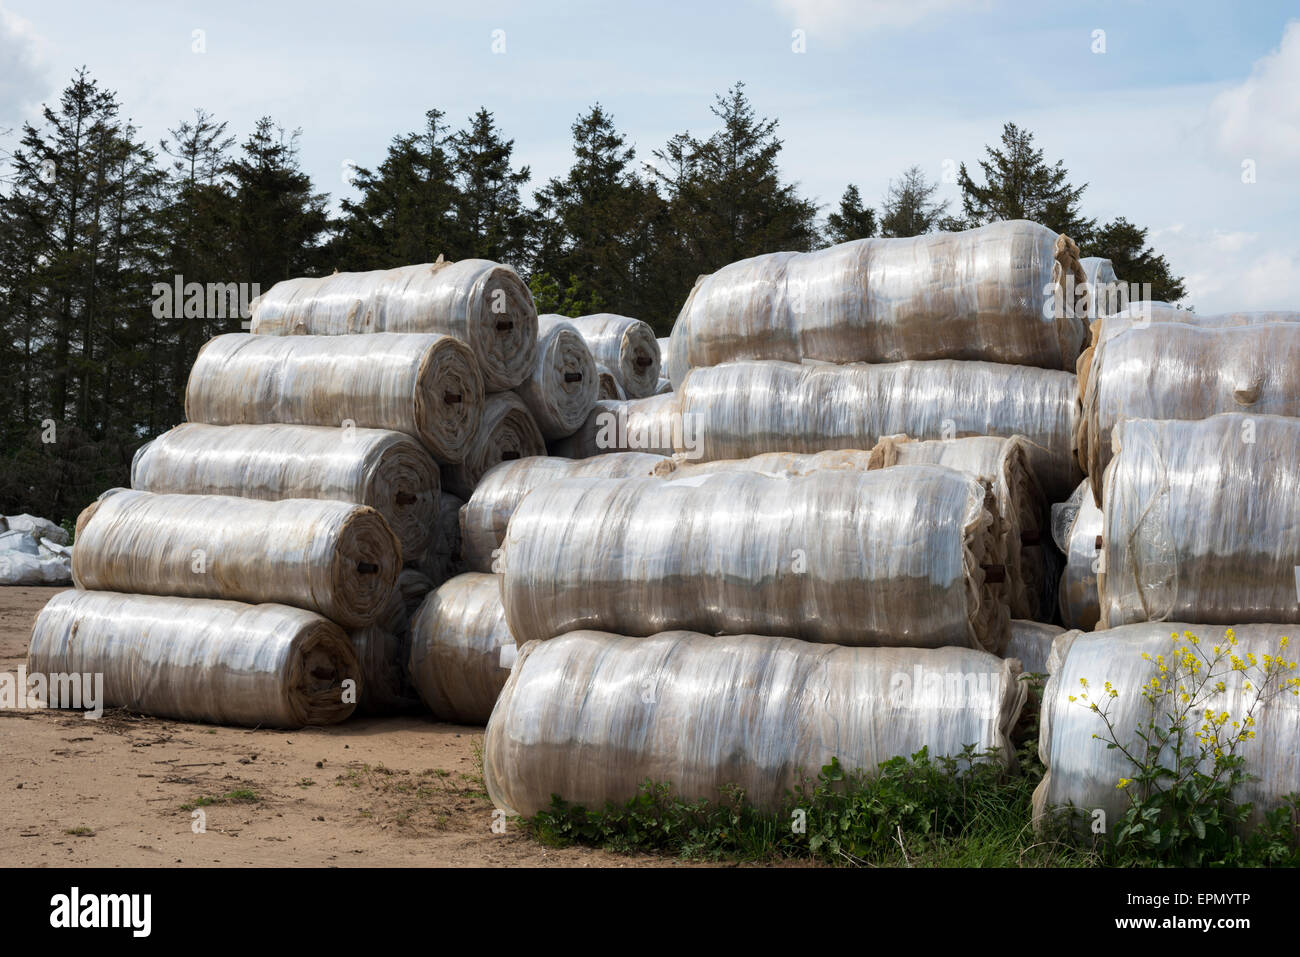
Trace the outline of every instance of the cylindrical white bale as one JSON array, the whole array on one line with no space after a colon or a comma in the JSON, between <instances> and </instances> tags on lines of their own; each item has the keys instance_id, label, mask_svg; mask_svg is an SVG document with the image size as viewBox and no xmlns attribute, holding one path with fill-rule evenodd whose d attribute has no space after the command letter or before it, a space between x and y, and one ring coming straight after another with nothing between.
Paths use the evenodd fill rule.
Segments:
<instances>
[{"instance_id":1,"label":"cylindrical white bale","mask_svg":"<svg viewBox=\"0 0 1300 957\"><path fill-rule=\"evenodd\" d=\"M1010 640L1001 655L1008 659L1020 660L1023 673L1045 675L1049 673L1048 663L1053 643L1066 630L1059 626L1048 623L1016 619L1010 621Z\"/></svg>"},{"instance_id":2,"label":"cylindrical white bale","mask_svg":"<svg viewBox=\"0 0 1300 957\"><path fill-rule=\"evenodd\" d=\"M920 359L963 359L1071 370L1086 338L1086 299L1080 311L1068 294L1085 279L1074 242L1043 226L1025 220L1000 222L958 233L933 233L910 238L862 239L807 253L778 252L740 261L698 280L672 328L670 379L679 389L689 370L741 359L765 359L798 362L804 358L837 362L891 362Z\"/></svg>"},{"instance_id":3,"label":"cylindrical white bale","mask_svg":"<svg viewBox=\"0 0 1300 957\"><path fill-rule=\"evenodd\" d=\"M445 492L441 496L439 512L429 547L422 558L414 566L437 587L450 578L463 573L466 569L463 558L459 511L465 504L464 500Z\"/></svg>"},{"instance_id":4,"label":"cylindrical white bale","mask_svg":"<svg viewBox=\"0 0 1300 957\"><path fill-rule=\"evenodd\" d=\"M623 401L628 398L614 374L603 366L598 366L598 389L597 400L612 400Z\"/></svg>"},{"instance_id":5,"label":"cylindrical white bale","mask_svg":"<svg viewBox=\"0 0 1300 957\"><path fill-rule=\"evenodd\" d=\"M500 576L471 572L453 578L428 595L412 619L409 672L422 700L437 719L466 724L486 724L514 662L516 650L515 641L506 622L500 596Z\"/></svg>"},{"instance_id":6,"label":"cylindrical white bale","mask_svg":"<svg viewBox=\"0 0 1300 957\"><path fill-rule=\"evenodd\" d=\"M966 646L998 650L1007 640L1008 614L984 568L1000 561L983 484L945 467L921 466L871 472L825 471L787 478L739 471L668 482L657 479L566 479L533 489L514 510L502 549L504 575L503 599L512 632L521 643L587 627L640 636L680 627L707 633L772 634L847 645Z\"/></svg>"},{"instance_id":7,"label":"cylindrical white bale","mask_svg":"<svg viewBox=\"0 0 1300 957\"><path fill-rule=\"evenodd\" d=\"M252 303L251 332L263 335L333 335L371 333L434 333L453 336L471 348L489 392L515 388L528 376L533 364L537 335L537 314L529 288L511 267L487 260L470 259L452 263L440 262L358 273L339 273L319 278L297 278L279 282Z\"/></svg>"},{"instance_id":8,"label":"cylindrical white bale","mask_svg":"<svg viewBox=\"0 0 1300 957\"><path fill-rule=\"evenodd\" d=\"M1062 572L1058 591L1061 620L1067 627L1089 631L1095 628L1100 616L1098 578L1102 557L1103 516L1093 499L1090 486L1086 479L1067 502L1053 506L1053 536L1065 557L1065 566Z\"/></svg>"},{"instance_id":9,"label":"cylindrical white bale","mask_svg":"<svg viewBox=\"0 0 1300 957\"><path fill-rule=\"evenodd\" d=\"M512 392L490 394L485 400L482 421L477 434L468 447L461 463L443 467L441 480L450 493L467 500L485 473L500 462L547 454L546 443L537 425L522 399Z\"/></svg>"},{"instance_id":10,"label":"cylindrical white bale","mask_svg":"<svg viewBox=\"0 0 1300 957\"><path fill-rule=\"evenodd\" d=\"M1223 624L1246 622L1300 623L1297 569L1300 565L1300 418L1229 413L1202 420L1122 420L1112 434L1118 451L1105 474L1103 517L1104 564L1098 577L1102 627L1165 619Z\"/></svg>"},{"instance_id":11,"label":"cylindrical white bale","mask_svg":"<svg viewBox=\"0 0 1300 957\"><path fill-rule=\"evenodd\" d=\"M628 399L644 398L654 394L660 375L660 358L658 344L652 328L645 322L633 318L607 313L598 313L569 320L578 330L586 341L597 363L613 373Z\"/></svg>"},{"instance_id":12,"label":"cylindrical white bale","mask_svg":"<svg viewBox=\"0 0 1300 957\"><path fill-rule=\"evenodd\" d=\"M550 482L573 477L616 478L653 475L659 463L667 461L662 456L637 452L620 452L578 460L547 456L539 456L501 463L487 472L460 513L462 554L469 569L479 572L492 572L496 550L502 545L510 518L524 497L534 489Z\"/></svg>"},{"instance_id":13,"label":"cylindrical white bale","mask_svg":"<svg viewBox=\"0 0 1300 957\"><path fill-rule=\"evenodd\" d=\"M1034 819L1039 822L1046 812L1072 805L1080 814L1079 825L1086 828L1095 818L1093 812L1101 809L1112 824L1122 818L1130 800L1123 789L1116 788L1120 778L1134 778L1134 768L1118 748L1108 748L1105 724L1079 697L1083 679L1099 698L1107 681L1119 693L1109 701L1109 715L1120 742L1132 753L1142 754L1145 746L1137 735L1151 718L1151 706L1142 694L1143 688L1161 671L1155 655L1168 655L1185 631L1195 635L1203 649L1226 644L1226 626L1172 622L1133 624L1114 629L1058 639L1065 650L1044 691L1038 748L1047 772L1033 795ZM1300 791L1300 764L1297 760L1296 741L1300 739L1300 699L1284 691L1254 713L1258 734L1237 746L1249 776L1233 793L1234 800L1253 803L1256 822L1266 810L1281 805L1289 793ZM1234 628L1238 644L1235 654L1277 655L1281 637L1295 635L1293 625L1241 624ZM1212 694L1205 706L1215 713L1225 711L1239 721L1256 695L1243 688L1244 674L1227 668L1223 676L1224 692ZM1200 721L1199 713L1190 722L1194 732Z\"/></svg>"},{"instance_id":14,"label":"cylindrical white bale","mask_svg":"<svg viewBox=\"0 0 1300 957\"><path fill-rule=\"evenodd\" d=\"M585 341L568 320L561 317L544 316L539 319L539 337L536 360L530 375L516 390L534 418L544 438L552 440L570 435L582 425L597 400L599 385L595 362Z\"/></svg>"},{"instance_id":15,"label":"cylindrical white bale","mask_svg":"<svg viewBox=\"0 0 1300 957\"><path fill-rule=\"evenodd\" d=\"M671 337L658 337L657 342L659 347L660 359L660 374L661 378L667 377L668 370L670 366L671 348Z\"/></svg>"},{"instance_id":16,"label":"cylindrical white bale","mask_svg":"<svg viewBox=\"0 0 1300 957\"><path fill-rule=\"evenodd\" d=\"M635 451L670 457L677 448L695 448L698 444L697 437L688 430L684 433L675 393L625 401L599 400L582 426L572 435L549 445L550 455L580 459L621 451Z\"/></svg>"},{"instance_id":17,"label":"cylindrical white bale","mask_svg":"<svg viewBox=\"0 0 1300 957\"><path fill-rule=\"evenodd\" d=\"M222 496L156 494L123 489L110 491L86 508L78 518L72 566L76 586L92 590L232 600L251 603L274 602L314 610L348 629L372 623L389 597L401 566L400 544L378 512L368 507L324 500L293 499L268 501Z\"/></svg>"},{"instance_id":18,"label":"cylindrical white bale","mask_svg":"<svg viewBox=\"0 0 1300 957\"><path fill-rule=\"evenodd\" d=\"M262 336L229 333L212 339L200 351L190 372L184 404L188 420L217 425L274 423L387 429L402 432L419 439L439 463L458 463L477 431L484 404L483 380L470 349L454 337L438 335L388 334L347 336Z\"/></svg>"},{"instance_id":19,"label":"cylindrical white bale","mask_svg":"<svg viewBox=\"0 0 1300 957\"><path fill-rule=\"evenodd\" d=\"M136 490L160 493L220 495L269 500L292 498L325 499L367 505L378 510L400 541L405 559L418 558L427 546L437 514L440 486L437 466L418 442L403 433L377 429L347 429L297 425L243 425L221 426L185 422L140 447L132 461L131 484Z\"/></svg>"},{"instance_id":20,"label":"cylindrical white bale","mask_svg":"<svg viewBox=\"0 0 1300 957\"><path fill-rule=\"evenodd\" d=\"M1082 406L1076 442L1081 464L1090 478L1099 505L1103 475L1112 454L1111 431L1121 419L1201 419L1223 412L1241 412L1256 415L1300 416L1300 380L1294 371L1300 367L1300 322L1277 322L1225 325L1195 325L1171 322L1144 323L1106 319L1087 368L1081 367L1080 391ZM1116 332L1105 331L1114 323Z\"/></svg>"},{"instance_id":21,"label":"cylindrical white bale","mask_svg":"<svg viewBox=\"0 0 1300 957\"><path fill-rule=\"evenodd\" d=\"M1124 320L1137 324L1147 324L1171 322L1212 328L1278 322L1300 322L1300 311L1242 311L1214 314L1203 314L1158 301L1139 301L1128 303L1125 307L1107 315L1101 329L1093 333L1093 345L1100 334L1113 334L1112 328L1116 330L1128 327Z\"/></svg>"},{"instance_id":22,"label":"cylindrical white bale","mask_svg":"<svg viewBox=\"0 0 1300 957\"><path fill-rule=\"evenodd\" d=\"M1046 495L1054 501L1068 496L1082 476L1071 452L1077 408L1076 376L1066 372L981 362L934 361L886 364L806 365L781 362L739 362L694 370L673 396L679 403L682 435L694 439L699 460L736 459L774 451L809 453L842 448L869 449L883 437L903 433L920 440L979 435L1022 436L1029 440L1031 465Z\"/></svg>"},{"instance_id":23,"label":"cylindrical white bale","mask_svg":"<svg viewBox=\"0 0 1300 957\"><path fill-rule=\"evenodd\" d=\"M434 586L432 581L416 569L404 568L399 574L397 583L376 622L363 628L352 630L349 636L364 678L364 691L357 702L358 712L372 714L389 714L419 709L420 702L407 667L411 643L410 621L415 611Z\"/></svg>"},{"instance_id":24,"label":"cylindrical white bale","mask_svg":"<svg viewBox=\"0 0 1300 957\"><path fill-rule=\"evenodd\" d=\"M57 593L36 617L28 650L27 668L31 674L102 675L103 705L162 717L234 725L284 727L332 724L346 719L355 710L352 696L343 694L345 680L363 690L363 677L345 633L335 624L310 611L278 604L259 604L75 590Z\"/></svg>"},{"instance_id":25,"label":"cylindrical white bale","mask_svg":"<svg viewBox=\"0 0 1300 957\"><path fill-rule=\"evenodd\" d=\"M1012 662L970 649L858 648L812 644L788 638L750 635L717 637L674 630L642 639L584 630L524 646L488 724L484 740L484 781L493 803L509 814L531 816L551 806L552 794L589 809L632 799L647 779L670 784L675 795L687 801L724 799L724 789L738 787L750 805L777 811L790 799L789 793L837 757L848 772L870 772L894 756L909 756L926 747L933 757L959 755L968 744L1009 764L1013 753L1009 738L1027 694Z\"/></svg>"}]
</instances>

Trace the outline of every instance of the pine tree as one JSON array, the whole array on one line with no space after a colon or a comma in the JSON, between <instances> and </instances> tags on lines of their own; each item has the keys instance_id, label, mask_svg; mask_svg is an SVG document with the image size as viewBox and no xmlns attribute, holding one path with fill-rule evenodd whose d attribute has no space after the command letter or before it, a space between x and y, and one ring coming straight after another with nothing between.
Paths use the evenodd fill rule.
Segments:
<instances>
[{"instance_id":1,"label":"pine tree","mask_svg":"<svg viewBox=\"0 0 1300 957\"><path fill-rule=\"evenodd\" d=\"M1146 244L1147 230L1119 217L1101 226L1083 249L1083 255L1110 258L1119 279L1127 285L1150 283L1152 299L1173 303L1183 299L1187 294L1183 278L1174 275L1164 256L1158 255Z\"/></svg>"},{"instance_id":2,"label":"pine tree","mask_svg":"<svg viewBox=\"0 0 1300 957\"><path fill-rule=\"evenodd\" d=\"M905 171L898 182L890 181L882 204L881 236L894 238L918 236L946 226L945 218L948 202L933 199L939 184L929 182L919 166L914 165Z\"/></svg>"},{"instance_id":3,"label":"pine tree","mask_svg":"<svg viewBox=\"0 0 1300 957\"><path fill-rule=\"evenodd\" d=\"M856 184L849 184L841 197L838 210L829 214L827 220L827 238L830 243L837 244L875 236L877 231L877 226L874 209L863 206L860 193Z\"/></svg>"},{"instance_id":4,"label":"pine tree","mask_svg":"<svg viewBox=\"0 0 1300 957\"><path fill-rule=\"evenodd\" d=\"M520 190L532 176L528 166L514 170L511 165L515 141L502 139L492 113L482 108L471 118L469 128L458 132L450 141L457 187L454 205L460 257L490 259L523 268L531 232L531 217L520 197Z\"/></svg>"}]
</instances>

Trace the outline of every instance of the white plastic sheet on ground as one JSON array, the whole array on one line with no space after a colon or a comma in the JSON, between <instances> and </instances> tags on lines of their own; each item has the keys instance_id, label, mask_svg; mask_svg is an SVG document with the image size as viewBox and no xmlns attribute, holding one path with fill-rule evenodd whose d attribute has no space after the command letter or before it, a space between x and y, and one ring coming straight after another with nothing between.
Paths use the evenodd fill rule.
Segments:
<instances>
[{"instance_id":1,"label":"white plastic sheet on ground","mask_svg":"<svg viewBox=\"0 0 1300 957\"><path fill-rule=\"evenodd\" d=\"M539 336L536 361L530 374L516 390L534 418L544 438L551 440L562 438L573 433L582 425L598 397L599 383L595 362L585 341L568 319L544 315L539 320Z\"/></svg>"},{"instance_id":2,"label":"white plastic sheet on ground","mask_svg":"<svg viewBox=\"0 0 1300 957\"><path fill-rule=\"evenodd\" d=\"M503 599L512 632L521 643L587 627L638 636L680 627L707 633L761 633L848 645L938 646L957 645L998 650L1007 642L1008 613L985 569L1000 560L984 484L951 469L916 465L873 472L823 471L787 478L744 472L705 475L693 480L566 478L534 489L517 505L501 551L505 577Z\"/></svg>"},{"instance_id":3,"label":"white plastic sheet on ground","mask_svg":"<svg viewBox=\"0 0 1300 957\"><path fill-rule=\"evenodd\" d=\"M1053 537L1066 558L1058 590L1061 619L1067 627L1088 631L1095 627L1100 617L1098 578L1102 560L1102 548L1097 544L1103 533L1103 516L1093 499L1089 483L1085 479L1066 502L1053 505L1052 512Z\"/></svg>"},{"instance_id":4,"label":"white plastic sheet on ground","mask_svg":"<svg viewBox=\"0 0 1300 957\"><path fill-rule=\"evenodd\" d=\"M344 696L344 681L352 679L360 690L362 677L347 637L337 625L310 611L278 604L259 604L75 590L55 594L35 619L26 664L30 674L102 675L103 705L174 719L251 726L289 727L330 724L346 719L355 708Z\"/></svg>"},{"instance_id":5,"label":"white plastic sheet on ground","mask_svg":"<svg viewBox=\"0 0 1300 957\"><path fill-rule=\"evenodd\" d=\"M660 375L660 356L657 340L651 327L641 320L608 313L598 313L569 320L578 330L586 341L598 365L612 372L628 399L640 399L654 394Z\"/></svg>"},{"instance_id":6,"label":"white plastic sheet on ground","mask_svg":"<svg viewBox=\"0 0 1300 957\"><path fill-rule=\"evenodd\" d=\"M545 440L522 399L512 391L488 395L485 401L482 420L478 432L467 448L462 462L442 468L442 481L449 492L463 499L468 499L483 476L497 463L546 454Z\"/></svg>"},{"instance_id":7,"label":"white plastic sheet on ground","mask_svg":"<svg viewBox=\"0 0 1300 957\"><path fill-rule=\"evenodd\" d=\"M491 801L509 814L531 816L551 805L552 795L594 809L633 798L646 780L668 784L683 800L721 800L723 788L740 787L748 803L777 811L791 791L837 757L847 771L871 772L883 761L927 748L932 756L957 755L969 744L982 754L994 748L1008 764L1013 753L1008 737L1026 698L1026 688L1011 662L971 649L857 648L812 644L788 638L750 635L719 637L676 631L638 639L582 630L524 646L488 724L484 740L484 778Z\"/></svg>"}]
</instances>

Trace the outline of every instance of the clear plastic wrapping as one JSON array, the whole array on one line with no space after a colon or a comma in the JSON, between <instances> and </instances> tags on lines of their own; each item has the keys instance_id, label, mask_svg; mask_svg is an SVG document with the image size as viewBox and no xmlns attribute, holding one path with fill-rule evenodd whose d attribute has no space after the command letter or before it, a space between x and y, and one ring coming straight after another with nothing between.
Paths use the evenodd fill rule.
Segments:
<instances>
[{"instance_id":1,"label":"clear plastic wrapping","mask_svg":"<svg viewBox=\"0 0 1300 957\"><path fill-rule=\"evenodd\" d=\"M1003 652L1003 657L1020 660L1023 673L1045 675L1049 673L1049 660L1053 643L1066 630L1059 626L1049 623L1016 619L1012 619L1010 626L1010 640Z\"/></svg>"},{"instance_id":2,"label":"clear plastic wrapping","mask_svg":"<svg viewBox=\"0 0 1300 957\"><path fill-rule=\"evenodd\" d=\"M251 332L263 335L331 335L373 333L434 333L452 336L470 346L488 391L503 391L520 385L532 369L537 339L537 312L529 289L513 268L478 258L451 263L440 262L358 273L339 273L319 278L297 278L279 282L252 303Z\"/></svg>"},{"instance_id":3,"label":"clear plastic wrapping","mask_svg":"<svg viewBox=\"0 0 1300 957\"><path fill-rule=\"evenodd\" d=\"M508 523L518 505L530 491L550 482L573 477L614 478L654 475L657 465L668 461L659 455L636 452L620 452L578 460L546 456L531 457L499 464L484 475L459 515L463 558L469 569L479 572L493 572L495 553L504 540Z\"/></svg>"},{"instance_id":4,"label":"clear plastic wrapping","mask_svg":"<svg viewBox=\"0 0 1300 957\"><path fill-rule=\"evenodd\" d=\"M1028 440L1031 466L1045 494L1052 500L1064 499L1083 477L1071 452L1077 414L1076 376L1068 372L981 362L942 361L836 365L749 361L694 370L672 398L678 400L683 433L695 437L701 461L742 458L775 451L806 453L845 448L869 449L887 435L906 434L918 440L964 437L969 435L1022 436Z\"/></svg>"},{"instance_id":5,"label":"clear plastic wrapping","mask_svg":"<svg viewBox=\"0 0 1300 957\"><path fill-rule=\"evenodd\" d=\"M536 488L523 499L510 520L502 550L503 599L512 632L521 643L587 627L640 636L678 627L711 633L779 635L847 645L964 646L998 650L1007 642L1008 612L988 567L1001 562L983 483L947 468L917 465L874 472L823 471L787 478L748 472L720 473L667 482L655 478L567 479Z\"/></svg>"},{"instance_id":6,"label":"clear plastic wrapping","mask_svg":"<svg viewBox=\"0 0 1300 957\"><path fill-rule=\"evenodd\" d=\"M1012 662L970 649L852 648L767 636L715 637L678 630L639 639L588 630L524 645L484 733L484 784L494 804L508 813L531 816L551 805L552 794L593 809L632 799L646 780L668 783L683 800L722 800L724 788L739 787L749 804L779 810L788 793L837 757L846 770L870 772L884 761L928 748L931 756L958 755L968 744L1009 764L1014 754L1008 737L1028 693Z\"/></svg>"},{"instance_id":7,"label":"clear plastic wrapping","mask_svg":"<svg viewBox=\"0 0 1300 957\"><path fill-rule=\"evenodd\" d=\"M598 389L597 400L612 400L623 401L628 398L614 374L602 366L598 366Z\"/></svg>"},{"instance_id":8,"label":"clear plastic wrapping","mask_svg":"<svg viewBox=\"0 0 1300 957\"><path fill-rule=\"evenodd\" d=\"M595 362L583 338L567 319L544 315L539 320L539 336L536 359L531 373L516 390L533 417L544 438L551 440L562 438L573 433L582 425L598 397L599 383Z\"/></svg>"},{"instance_id":9,"label":"clear plastic wrapping","mask_svg":"<svg viewBox=\"0 0 1300 957\"><path fill-rule=\"evenodd\" d=\"M411 645L411 618L423 599L434 587L433 582L419 571L405 567L400 573L394 589L375 623L350 632L349 636L364 679L363 692L358 701L358 712L372 714L389 714L418 710L420 702L407 667Z\"/></svg>"},{"instance_id":10,"label":"clear plastic wrapping","mask_svg":"<svg viewBox=\"0 0 1300 957\"><path fill-rule=\"evenodd\" d=\"M600 313L569 320L578 330L586 341L598 365L612 372L628 400L643 398L654 394L660 375L660 356L657 340L651 327L641 320L607 313Z\"/></svg>"},{"instance_id":11,"label":"clear plastic wrapping","mask_svg":"<svg viewBox=\"0 0 1300 957\"><path fill-rule=\"evenodd\" d=\"M437 466L418 442L403 433L376 429L345 429L316 426L266 424L221 426L185 422L142 446L133 458L131 486L139 491L232 496L269 500L292 498L324 499L368 505L380 513L401 542L405 559L417 559L427 547L437 515L440 486Z\"/></svg>"},{"instance_id":12,"label":"clear plastic wrapping","mask_svg":"<svg viewBox=\"0 0 1300 957\"><path fill-rule=\"evenodd\" d=\"M1085 277L1074 242L1043 226L1022 220L1000 222L958 233L933 233L910 238L863 239L807 253L778 252L736 262L698 280L672 328L670 379L679 389L689 370L741 359L820 360L835 362L893 362L916 359L966 359L1072 370L1087 335L1082 311L1075 308Z\"/></svg>"},{"instance_id":13,"label":"clear plastic wrapping","mask_svg":"<svg viewBox=\"0 0 1300 957\"><path fill-rule=\"evenodd\" d=\"M30 674L102 675L103 705L164 717L229 725L287 727L333 724L348 718L355 708L354 699L345 693L344 681L352 680L355 692L363 689L361 673L349 642L340 627L312 612L279 604L248 605L238 602L72 590L56 594L36 617L28 650L27 666Z\"/></svg>"},{"instance_id":14,"label":"clear plastic wrapping","mask_svg":"<svg viewBox=\"0 0 1300 957\"><path fill-rule=\"evenodd\" d=\"M683 442L683 421L678 413L678 402L673 393L623 401L599 400L581 427L572 435L549 445L550 454L566 458L581 459L619 451L636 451L665 456L673 455L678 443Z\"/></svg>"},{"instance_id":15,"label":"clear plastic wrapping","mask_svg":"<svg viewBox=\"0 0 1300 957\"><path fill-rule=\"evenodd\" d=\"M1300 565L1300 418L1229 413L1200 420L1122 420L1112 432L1117 452L1105 474L1103 517L1104 564L1098 577L1102 628L1143 621L1188 620L1219 624L1251 622L1300 623L1297 570Z\"/></svg>"},{"instance_id":16,"label":"clear plastic wrapping","mask_svg":"<svg viewBox=\"0 0 1300 957\"><path fill-rule=\"evenodd\" d=\"M455 496L443 491L437 520L434 526L430 544L424 556L413 565L431 581L434 587L467 570L463 559L459 512L466 502Z\"/></svg>"},{"instance_id":17,"label":"clear plastic wrapping","mask_svg":"<svg viewBox=\"0 0 1300 957\"><path fill-rule=\"evenodd\" d=\"M443 483L449 492L462 499L468 499L485 473L500 462L547 454L546 442L523 400L512 391L488 395L484 403L482 420L477 433L467 448L462 463L444 466L441 473Z\"/></svg>"},{"instance_id":18,"label":"clear plastic wrapping","mask_svg":"<svg viewBox=\"0 0 1300 957\"><path fill-rule=\"evenodd\" d=\"M289 424L388 429L416 437L440 463L459 463L478 428L484 405L483 380L470 349L455 338L442 335L387 335L292 336L222 335L207 342L196 357L187 385L184 410L189 421L218 425L253 424Z\"/></svg>"},{"instance_id":19,"label":"clear plastic wrapping","mask_svg":"<svg viewBox=\"0 0 1300 957\"><path fill-rule=\"evenodd\" d=\"M427 596L412 620L409 672L422 700L438 720L470 724L486 724L515 659L516 645L504 617L498 575L471 572L453 578Z\"/></svg>"},{"instance_id":20,"label":"clear plastic wrapping","mask_svg":"<svg viewBox=\"0 0 1300 957\"><path fill-rule=\"evenodd\" d=\"M1103 533L1103 515L1093 500L1089 483L1085 479L1065 503L1054 505L1052 511L1053 537L1065 555L1065 566L1062 572L1058 591L1061 620L1069 628L1091 631L1097 625L1100 615L1098 576L1101 567L1102 551L1099 542Z\"/></svg>"},{"instance_id":21,"label":"clear plastic wrapping","mask_svg":"<svg viewBox=\"0 0 1300 957\"><path fill-rule=\"evenodd\" d=\"M401 566L400 544L377 511L368 507L324 500L293 499L268 501L222 496L156 494L123 489L110 491L86 508L78 518L72 564L76 586L92 590L230 600L251 603L275 602L315 611L348 629L369 624L376 618L390 595Z\"/></svg>"}]
</instances>

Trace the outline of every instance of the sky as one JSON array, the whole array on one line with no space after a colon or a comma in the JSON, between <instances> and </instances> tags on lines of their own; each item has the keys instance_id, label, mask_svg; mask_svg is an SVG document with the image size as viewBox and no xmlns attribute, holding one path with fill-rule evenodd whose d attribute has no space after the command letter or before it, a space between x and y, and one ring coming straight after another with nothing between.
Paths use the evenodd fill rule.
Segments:
<instances>
[{"instance_id":1,"label":"sky","mask_svg":"<svg viewBox=\"0 0 1300 957\"><path fill-rule=\"evenodd\" d=\"M79 65L119 96L123 111L152 145L199 106L226 122L241 141L261 114L301 133L301 164L335 201L348 194L347 165L376 166L393 136L420 128L426 109L441 108L457 126L481 105L493 112L538 186L569 168L573 119L599 101L645 161L677 131L706 135L715 128L713 97L742 80L758 113L780 119L783 174L830 211L849 182L874 206L905 167L918 164L957 208L956 163L974 165L1008 120L1031 129L1049 161L1063 159L1074 183L1087 183L1083 211L1103 221L1121 215L1152 230L1149 238L1187 283L1198 312L1300 307L1300 3L1109 0L735 0L731 2L358 2L354 0L193 2L0 0L0 129L17 129L57 96Z\"/></svg>"}]
</instances>

